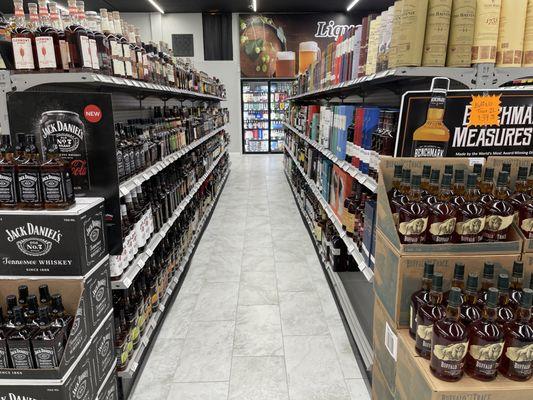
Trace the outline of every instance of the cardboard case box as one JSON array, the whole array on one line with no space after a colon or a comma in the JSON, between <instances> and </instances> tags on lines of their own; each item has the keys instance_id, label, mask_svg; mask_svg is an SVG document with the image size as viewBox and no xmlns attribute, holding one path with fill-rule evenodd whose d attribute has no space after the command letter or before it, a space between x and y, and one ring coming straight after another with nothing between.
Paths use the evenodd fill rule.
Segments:
<instances>
[{"instance_id":1,"label":"cardboard case box","mask_svg":"<svg viewBox=\"0 0 533 400\"><path fill-rule=\"evenodd\" d=\"M379 299L375 296L373 322L373 339L374 365L379 364L379 369L380 377L385 383L389 392L394 393L395 389L397 354L397 332L394 321L390 317ZM373 374L376 373L373 369ZM375 379L373 375L373 382Z\"/></svg>"},{"instance_id":2,"label":"cardboard case box","mask_svg":"<svg viewBox=\"0 0 533 400\"><path fill-rule=\"evenodd\" d=\"M97 400L118 400L119 397L118 394L117 380L115 370L115 365L113 362L113 366L108 373L107 377L104 383L100 389L97 396Z\"/></svg>"},{"instance_id":3,"label":"cardboard case box","mask_svg":"<svg viewBox=\"0 0 533 400\"><path fill-rule=\"evenodd\" d=\"M0 214L0 240L2 244L0 248L0 275L31 276L83 276L101 261L107 253L104 222L104 200L100 198L76 198L76 205L67 210L40 210L36 211L26 210L3 210Z\"/></svg>"},{"instance_id":4,"label":"cardboard case box","mask_svg":"<svg viewBox=\"0 0 533 400\"><path fill-rule=\"evenodd\" d=\"M395 395L390 390L383 374L380 369L379 364L375 362L373 365L372 374L372 400L395 400Z\"/></svg>"},{"instance_id":5,"label":"cardboard case box","mask_svg":"<svg viewBox=\"0 0 533 400\"><path fill-rule=\"evenodd\" d=\"M408 330L400 330L399 334L398 357L398 370L396 379L397 399L402 400L458 400L469 399L504 400L529 400L533 398L533 380L522 382L515 382L499 375L493 382L481 382L466 375L458 382L445 382L433 376L429 368L429 361L417 355L414 348L416 343L409 335Z\"/></svg>"}]
</instances>

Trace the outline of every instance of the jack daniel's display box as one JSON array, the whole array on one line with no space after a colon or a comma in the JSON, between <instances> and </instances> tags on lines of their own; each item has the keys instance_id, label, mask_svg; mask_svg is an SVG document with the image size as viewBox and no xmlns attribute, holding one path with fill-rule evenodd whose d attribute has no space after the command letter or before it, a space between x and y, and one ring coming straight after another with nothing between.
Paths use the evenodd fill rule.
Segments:
<instances>
[{"instance_id":1,"label":"jack daniel's display box","mask_svg":"<svg viewBox=\"0 0 533 400\"><path fill-rule=\"evenodd\" d=\"M67 210L55 211L48 210L44 211L4 210L0 212L0 240L2 244L0 248L0 275L37 276L81 276L86 274L102 260L107 255L104 224L104 200L100 198L78 198L75 206Z\"/></svg>"}]
</instances>

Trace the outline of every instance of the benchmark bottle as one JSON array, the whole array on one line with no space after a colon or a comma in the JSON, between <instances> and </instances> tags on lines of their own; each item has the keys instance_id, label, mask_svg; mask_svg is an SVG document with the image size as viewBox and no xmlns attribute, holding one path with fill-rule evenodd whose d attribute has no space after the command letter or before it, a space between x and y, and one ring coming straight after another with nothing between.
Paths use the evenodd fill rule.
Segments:
<instances>
[{"instance_id":1,"label":"benchmark bottle","mask_svg":"<svg viewBox=\"0 0 533 400\"><path fill-rule=\"evenodd\" d=\"M451 175L445 174L443 177L440 189L437 196L437 202L431 205L429 209L429 233L428 231L429 242L437 244L445 243L449 243L455 230L457 216L456 208L451 202L453 194L451 187Z\"/></svg>"},{"instance_id":2,"label":"benchmark bottle","mask_svg":"<svg viewBox=\"0 0 533 400\"><path fill-rule=\"evenodd\" d=\"M461 322L467 327L472 323L480 319L482 317L480 308L477 305L477 298L478 276L477 274L472 274L472 273L468 275L467 282L465 290L464 301L461 305Z\"/></svg>"},{"instance_id":3,"label":"benchmark bottle","mask_svg":"<svg viewBox=\"0 0 533 400\"><path fill-rule=\"evenodd\" d=\"M530 379L533 375L533 327L530 323L532 302L533 298L533 290L525 288L523 292L520 305L517 312L516 320L508 322L505 326L505 345L499 371L507 378L518 381L525 381Z\"/></svg>"},{"instance_id":4,"label":"benchmark bottle","mask_svg":"<svg viewBox=\"0 0 533 400\"><path fill-rule=\"evenodd\" d=\"M442 304L442 292L443 276L439 273L435 273L433 276L431 289L428 302L419 307L417 314L417 325L415 349L418 354L426 359L430 359L431 351L431 344L433 332L433 326L435 322L441 320L445 315L445 310Z\"/></svg>"},{"instance_id":5,"label":"benchmark bottle","mask_svg":"<svg viewBox=\"0 0 533 400\"><path fill-rule=\"evenodd\" d=\"M16 163L13 161L14 157L13 149L9 135L1 135L0 138L0 209L11 209L16 208L17 204L16 185Z\"/></svg>"},{"instance_id":6,"label":"benchmark bottle","mask_svg":"<svg viewBox=\"0 0 533 400\"><path fill-rule=\"evenodd\" d=\"M464 201L459 207L456 228L456 241L460 243L475 243L483 241L483 232L485 225L485 209L480 201L480 193L476 186L477 180L477 176L474 174L469 174L467 181L467 185L464 197Z\"/></svg>"},{"instance_id":7,"label":"benchmark bottle","mask_svg":"<svg viewBox=\"0 0 533 400\"><path fill-rule=\"evenodd\" d=\"M412 338L416 339L417 326L417 322L416 318L419 308L423 305L429 303L429 297L431 289L431 285L434 272L434 264L429 262L424 262L424 272L421 285L421 289L412 294L411 298L410 309L410 317L409 332Z\"/></svg>"},{"instance_id":8,"label":"benchmark bottle","mask_svg":"<svg viewBox=\"0 0 533 400\"><path fill-rule=\"evenodd\" d=\"M496 188L494 193L495 199L487 205L487 214L485 228L483 234L485 241L506 241L509 228L513 222L514 216L514 211L512 206L508 200L508 188L509 172L501 171L498 177Z\"/></svg>"},{"instance_id":9,"label":"benchmark bottle","mask_svg":"<svg viewBox=\"0 0 533 400\"><path fill-rule=\"evenodd\" d=\"M410 244L423 243L426 241L426 236L428 224L428 219L429 213L427 205L421 201L421 192L420 187L421 179L421 175L413 175L411 183L411 189L409 195L409 202L400 208L399 213L399 232L402 243Z\"/></svg>"},{"instance_id":10,"label":"benchmark bottle","mask_svg":"<svg viewBox=\"0 0 533 400\"><path fill-rule=\"evenodd\" d=\"M445 126L443 121L445 112L447 91L449 86L449 80L446 78L437 78L433 79L432 94L428 109L426 122L414 132L413 137L412 157L445 157L447 153L448 144L450 137L449 129Z\"/></svg>"},{"instance_id":11,"label":"benchmark bottle","mask_svg":"<svg viewBox=\"0 0 533 400\"><path fill-rule=\"evenodd\" d=\"M432 373L439 379L452 382L462 378L464 371L464 362L468 347L468 337L466 328L460 321L461 289L452 286L448 301L445 318L434 322L431 346L432 348L431 352L430 367Z\"/></svg>"},{"instance_id":12,"label":"benchmark bottle","mask_svg":"<svg viewBox=\"0 0 533 400\"><path fill-rule=\"evenodd\" d=\"M498 307L498 290L492 286L488 291L487 301L483 311L483 315L482 319L474 322L468 327L470 342L465 364L465 371L469 376L482 381L490 381L495 379L503 350L504 344L504 338L503 331L496 322Z\"/></svg>"}]
</instances>

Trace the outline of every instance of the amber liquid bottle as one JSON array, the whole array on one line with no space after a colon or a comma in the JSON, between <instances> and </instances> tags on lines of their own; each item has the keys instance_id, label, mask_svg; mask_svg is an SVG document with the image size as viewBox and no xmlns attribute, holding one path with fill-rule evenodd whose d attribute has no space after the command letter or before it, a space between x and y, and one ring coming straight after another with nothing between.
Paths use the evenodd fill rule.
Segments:
<instances>
[{"instance_id":1,"label":"amber liquid bottle","mask_svg":"<svg viewBox=\"0 0 533 400\"><path fill-rule=\"evenodd\" d=\"M40 166L39 155L35 143L35 136L31 135L26 135L25 143L26 143L24 158L17 162L16 171L17 169L17 187L19 203L19 208L28 209L39 209L43 208L43 201L40 176Z\"/></svg>"},{"instance_id":2,"label":"amber liquid bottle","mask_svg":"<svg viewBox=\"0 0 533 400\"><path fill-rule=\"evenodd\" d=\"M520 307L518 308L516 320L510 322L505 325L505 344L499 370L507 378L517 381L525 381L530 379L533 375L533 327L530 323L532 302L533 298L533 290L529 289L524 289L521 300Z\"/></svg>"},{"instance_id":3,"label":"amber liquid bottle","mask_svg":"<svg viewBox=\"0 0 533 400\"><path fill-rule=\"evenodd\" d=\"M486 212L487 214L485 228L483 234L485 241L506 241L508 232L514 218L514 211L512 206L508 199L509 196L507 183L509 179L509 172L503 171L499 174L495 191L495 199L487 205Z\"/></svg>"},{"instance_id":4,"label":"amber liquid bottle","mask_svg":"<svg viewBox=\"0 0 533 400\"><path fill-rule=\"evenodd\" d=\"M483 179L479 185L479 187L481 194L480 201L485 207L494 201L494 197L493 193L494 189L494 168L486 168Z\"/></svg>"},{"instance_id":5,"label":"amber liquid bottle","mask_svg":"<svg viewBox=\"0 0 533 400\"><path fill-rule=\"evenodd\" d=\"M421 185L421 189L424 197L428 194L430 181L431 171L431 166L429 165L424 165L423 168L422 172Z\"/></svg>"},{"instance_id":6,"label":"amber liquid bottle","mask_svg":"<svg viewBox=\"0 0 533 400\"><path fill-rule=\"evenodd\" d=\"M9 135L1 135L0 138L0 209L12 209L17 207L16 180L16 163L13 161L14 157L13 149Z\"/></svg>"},{"instance_id":7,"label":"amber liquid bottle","mask_svg":"<svg viewBox=\"0 0 533 400\"><path fill-rule=\"evenodd\" d=\"M440 187L439 183L440 179L440 170L436 169L431 171L430 180L427 193L423 200L429 206L431 206L437 202L437 196L439 192Z\"/></svg>"},{"instance_id":8,"label":"amber liquid bottle","mask_svg":"<svg viewBox=\"0 0 533 400\"><path fill-rule=\"evenodd\" d=\"M460 262L456 262L454 268L454 273L451 285L453 287L458 287L463 293L464 289L464 277L465 265ZM443 303L446 304L450 293L450 291L445 291L443 298ZM464 301L464 296L461 292L461 300Z\"/></svg>"},{"instance_id":9,"label":"amber liquid bottle","mask_svg":"<svg viewBox=\"0 0 533 400\"><path fill-rule=\"evenodd\" d=\"M476 186L477 182L477 176L474 174L469 174L467 181L467 187L464 196L464 201L458 208L455 241L461 243L475 243L483 241L483 232L485 225L485 209L483 205L480 201L480 193Z\"/></svg>"},{"instance_id":10,"label":"amber liquid bottle","mask_svg":"<svg viewBox=\"0 0 533 400\"><path fill-rule=\"evenodd\" d=\"M512 276L509 293L509 298L511 306L516 310L520 306L523 287L524 269L524 265L522 261L515 261L513 265Z\"/></svg>"},{"instance_id":11,"label":"amber liquid bottle","mask_svg":"<svg viewBox=\"0 0 533 400\"><path fill-rule=\"evenodd\" d=\"M494 287L494 264L490 262L485 262L484 266L482 279L481 288L478 292L478 298L477 305L481 308L483 308L487 301L487 299L489 288Z\"/></svg>"},{"instance_id":12,"label":"amber liquid bottle","mask_svg":"<svg viewBox=\"0 0 533 400\"><path fill-rule=\"evenodd\" d=\"M90 45L86 30L79 24L78 13L78 9L76 4L76 0L68 0L69 18L69 22L64 30L65 34L65 40L67 41L69 49L69 70L77 72L82 71L92 72L92 62L90 52Z\"/></svg>"},{"instance_id":13,"label":"amber liquid bottle","mask_svg":"<svg viewBox=\"0 0 533 400\"><path fill-rule=\"evenodd\" d=\"M527 239L533 239L533 198L528 199L520 209L519 220L519 226L522 232Z\"/></svg>"},{"instance_id":14,"label":"amber liquid bottle","mask_svg":"<svg viewBox=\"0 0 533 400\"><path fill-rule=\"evenodd\" d=\"M411 182L411 189L408 197L410 201L400 208L399 213L399 227L398 229L401 242L407 244L425 243L428 225L429 209L427 205L421 201L421 193L420 189L421 177L420 175L413 175Z\"/></svg>"},{"instance_id":15,"label":"amber liquid bottle","mask_svg":"<svg viewBox=\"0 0 533 400\"><path fill-rule=\"evenodd\" d=\"M472 274L472 273L468 275L464 298L464 301L461 305L461 322L467 327L472 323L480 319L481 319L481 309L478 307L477 302L478 276L477 274Z\"/></svg>"},{"instance_id":16,"label":"amber liquid bottle","mask_svg":"<svg viewBox=\"0 0 533 400\"><path fill-rule=\"evenodd\" d=\"M445 318L435 322L433 329L431 357L430 362L430 370L439 379L451 382L457 381L462 378L464 371L464 362L468 347L468 337L466 328L460 321L461 289L452 286L449 297Z\"/></svg>"},{"instance_id":17,"label":"amber liquid bottle","mask_svg":"<svg viewBox=\"0 0 533 400\"><path fill-rule=\"evenodd\" d=\"M57 34L58 41L60 53L60 59L61 63L60 68L61 71L68 71L69 67L69 62L70 58L69 47L65 37L65 35L56 2L50 1L48 5L50 13L50 22L52 27Z\"/></svg>"},{"instance_id":18,"label":"amber liquid bottle","mask_svg":"<svg viewBox=\"0 0 533 400\"><path fill-rule=\"evenodd\" d=\"M35 38L33 32L29 29L28 29L24 13L23 4L23 0L14 0L14 13L13 26L10 32L15 68L15 72L27 73L36 71L36 63L37 57L35 45Z\"/></svg>"},{"instance_id":19,"label":"amber liquid bottle","mask_svg":"<svg viewBox=\"0 0 533 400\"><path fill-rule=\"evenodd\" d=\"M61 52L58 34L56 30L51 25L51 21L48 12L47 4L46 0L39 0L39 27L34 31L38 66L41 72L62 72Z\"/></svg>"},{"instance_id":20,"label":"amber liquid bottle","mask_svg":"<svg viewBox=\"0 0 533 400\"><path fill-rule=\"evenodd\" d=\"M497 319L497 323L502 327L508 322L512 321L515 317L514 311L510 303L509 296L509 276L506 274L500 274L498 277L497 287L499 291L499 306Z\"/></svg>"},{"instance_id":21,"label":"amber liquid bottle","mask_svg":"<svg viewBox=\"0 0 533 400\"><path fill-rule=\"evenodd\" d=\"M453 190L454 196L452 201L454 205L458 207L465 202L464 195L466 190L464 170L460 169L456 169L454 173L454 179Z\"/></svg>"},{"instance_id":22,"label":"amber liquid bottle","mask_svg":"<svg viewBox=\"0 0 533 400\"><path fill-rule=\"evenodd\" d=\"M408 197L410 190L411 170L407 169L403 169L401 181L399 185L399 190L394 197L391 198L391 208L393 213L393 217L396 225L398 225L399 221L399 214L401 207L408 203L409 199Z\"/></svg>"},{"instance_id":23,"label":"amber liquid bottle","mask_svg":"<svg viewBox=\"0 0 533 400\"><path fill-rule=\"evenodd\" d=\"M528 187L527 183L528 169L527 167L519 167L517 178L515 182L515 189L514 193L510 196L509 200L512 205L514 209L515 215L516 220L518 220L518 215L520 210L524 205L531 197L528 193Z\"/></svg>"},{"instance_id":24,"label":"amber liquid bottle","mask_svg":"<svg viewBox=\"0 0 533 400\"><path fill-rule=\"evenodd\" d=\"M399 195L400 195L400 186L402 179L402 173L403 169L402 165L395 165L394 168L394 172L392 182L392 187L388 192L388 196L389 202L390 202Z\"/></svg>"},{"instance_id":25,"label":"amber liquid bottle","mask_svg":"<svg viewBox=\"0 0 533 400\"><path fill-rule=\"evenodd\" d=\"M41 166L41 176L43 192L44 207L47 209L64 209L68 208L74 204L75 200L70 173L70 165L60 158L56 135L51 134L46 139L46 159Z\"/></svg>"},{"instance_id":26,"label":"amber liquid bottle","mask_svg":"<svg viewBox=\"0 0 533 400\"><path fill-rule=\"evenodd\" d=\"M442 292L443 276L439 273L434 273L432 281L432 287L429 296L429 301L419 307L416 318L417 322L416 339L415 349L418 355L430 360L433 330L433 324L445 317L445 309L442 303Z\"/></svg>"},{"instance_id":27,"label":"amber liquid bottle","mask_svg":"<svg viewBox=\"0 0 533 400\"><path fill-rule=\"evenodd\" d=\"M483 315L482 319L472 323L468 328L468 333L470 338L470 342L465 364L465 371L469 376L482 381L490 381L495 379L503 350L504 344L504 338L503 331L496 322L498 307L498 290L492 286L487 293L487 301L483 311Z\"/></svg>"},{"instance_id":28,"label":"amber liquid bottle","mask_svg":"<svg viewBox=\"0 0 533 400\"><path fill-rule=\"evenodd\" d=\"M428 242L437 244L449 243L455 230L456 220L456 208L451 202L453 195L451 188L451 175L445 174L442 180L441 187L437 195L437 202L431 205L429 209L429 223Z\"/></svg>"},{"instance_id":29,"label":"amber liquid bottle","mask_svg":"<svg viewBox=\"0 0 533 400\"><path fill-rule=\"evenodd\" d=\"M434 264L429 262L424 262L424 271L422 280L421 285L421 289L412 294L411 298L410 309L410 317L409 332L412 338L416 340L417 324L416 317L419 309L422 305L427 304L429 301L433 275L434 273Z\"/></svg>"}]
</instances>

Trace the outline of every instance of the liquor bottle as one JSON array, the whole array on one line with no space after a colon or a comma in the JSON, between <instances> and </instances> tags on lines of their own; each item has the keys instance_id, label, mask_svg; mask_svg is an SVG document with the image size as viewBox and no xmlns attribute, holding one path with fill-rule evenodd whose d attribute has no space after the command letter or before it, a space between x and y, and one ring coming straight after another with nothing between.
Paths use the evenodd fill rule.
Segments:
<instances>
[{"instance_id":1,"label":"liquor bottle","mask_svg":"<svg viewBox=\"0 0 533 400\"><path fill-rule=\"evenodd\" d=\"M497 323L502 327L508 322L512 321L515 317L514 311L510 303L509 296L509 276L506 274L500 274L498 277L497 286L499 293L499 306L497 319Z\"/></svg>"},{"instance_id":2,"label":"liquor bottle","mask_svg":"<svg viewBox=\"0 0 533 400\"><path fill-rule=\"evenodd\" d=\"M464 295L463 293L465 285L464 280L464 275L465 267L464 263L460 262L456 262L454 268L454 272L452 281L451 286L454 287L458 287L462 292L461 296L461 300L464 301ZM443 297L443 304L447 303L450 291L445 291Z\"/></svg>"},{"instance_id":3,"label":"liquor bottle","mask_svg":"<svg viewBox=\"0 0 533 400\"><path fill-rule=\"evenodd\" d=\"M107 40L109 44L111 61L112 70L112 74L115 76L121 77L125 76L125 67L123 57L123 53L121 44L119 43L115 34L114 25L111 14L105 8L101 8L100 12L102 31Z\"/></svg>"},{"instance_id":4,"label":"liquor bottle","mask_svg":"<svg viewBox=\"0 0 533 400\"><path fill-rule=\"evenodd\" d=\"M433 332L431 344L431 348L430 370L439 379L451 382L457 381L462 378L464 371L464 362L468 347L468 336L466 328L460 320L461 293L461 289L453 286L450 293L446 310L446 317L435 322L433 326Z\"/></svg>"},{"instance_id":5,"label":"liquor bottle","mask_svg":"<svg viewBox=\"0 0 533 400\"><path fill-rule=\"evenodd\" d=\"M9 357L9 353L7 343L7 338L11 331L11 329L8 323L4 318L2 307L0 307L0 368L10 368Z\"/></svg>"},{"instance_id":6,"label":"liquor bottle","mask_svg":"<svg viewBox=\"0 0 533 400\"><path fill-rule=\"evenodd\" d=\"M445 112L446 100L447 91L449 87L449 79L445 78L434 78L432 88L432 94L428 109L426 122L420 127L416 129L413 135L412 157L445 157L447 153L448 143L450 136L449 129L444 125L443 120Z\"/></svg>"},{"instance_id":7,"label":"liquor bottle","mask_svg":"<svg viewBox=\"0 0 533 400\"><path fill-rule=\"evenodd\" d=\"M432 280L434 273L434 263L428 262L426 261L424 264L424 270L423 277L421 281L421 289L420 289L411 295L410 312L410 317L409 332L412 338L416 339L417 326L417 322L416 318L419 308L423 305L429 303L429 297L431 289Z\"/></svg>"},{"instance_id":8,"label":"liquor bottle","mask_svg":"<svg viewBox=\"0 0 533 400\"><path fill-rule=\"evenodd\" d=\"M481 194L480 201L485 207L494 201L494 197L493 193L494 189L494 181L493 183L494 175L494 168L486 168L483 179L479 186Z\"/></svg>"},{"instance_id":9,"label":"liquor bottle","mask_svg":"<svg viewBox=\"0 0 533 400\"><path fill-rule=\"evenodd\" d=\"M87 17L88 23L90 23L91 30L93 31L96 43L96 47L99 69L100 67L99 73L102 73L106 75L112 75L112 68L111 51L110 44L106 36L103 32L101 21L98 17L96 12L91 11L86 13Z\"/></svg>"},{"instance_id":10,"label":"liquor bottle","mask_svg":"<svg viewBox=\"0 0 533 400\"><path fill-rule=\"evenodd\" d=\"M397 192L390 194L394 194L390 201L391 203L391 208L393 213L393 217L396 225L398 225L400 208L406 204L409 200L408 195L410 191L411 171L410 169L402 169L402 175L401 180L399 184L399 188Z\"/></svg>"},{"instance_id":11,"label":"liquor bottle","mask_svg":"<svg viewBox=\"0 0 533 400\"><path fill-rule=\"evenodd\" d=\"M460 169L456 169L454 177L453 192L454 196L452 201L454 205L458 207L465 202L464 195L466 190L465 181L464 170Z\"/></svg>"},{"instance_id":12,"label":"liquor bottle","mask_svg":"<svg viewBox=\"0 0 533 400\"><path fill-rule=\"evenodd\" d=\"M468 275L466 287L464 297L464 301L461 305L461 322L467 327L472 323L480 319L481 317L481 309L477 306L478 280L478 275L472 273Z\"/></svg>"},{"instance_id":13,"label":"liquor bottle","mask_svg":"<svg viewBox=\"0 0 533 400\"><path fill-rule=\"evenodd\" d=\"M530 199L525 202L521 208L519 214L519 226L522 232L527 239L533 239L533 197L530 196ZM0 172L1 170L1 162L0 164Z\"/></svg>"},{"instance_id":14,"label":"liquor bottle","mask_svg":"<svg viewBox=\"0 0 533 400\"><path fill-rule=\"evenodd\" d=\"M499 368L499 372L507 378L517 381L525 381L530 379L533 375L533 359L532 355L533 349L533 327L530 323L532 302L533 298L533 290L525 288L523 292L520 305L517 311L516 320L508 322L505 326L505 342L502 359Z\"/></svg>"},{"instance_id":15,"label":"liquor bottle","mask_svg":"<svg viewBox=\"0 0 533 400\"><path fill-rule=\"evenodd\" d=\"M514 211L511 203L507 200L508 196L508 189L507 182L509 178L509 172L501 171L498 177L496 188L494 193L495 199L487 205L486 213L487 213L485 228L483 234L485 241L506 241L509 228L513 222L514 216Z\"/></svg>"},{"instance_id":16,"label":"liquor bottle","mask_svg":"<svg viewBox=\"0 0 533 400\"><path fill-rule=\"evenodd\" d=\"M127 333L124 329L123 323L122 325L123 320L120 315L121 309L119 312L115 307L114 318L114 325L115 329L114 338L114 344L116 359L117 360L116 367L117 372L123 371L127 368L128 360L127 337Z\"/></svg>"},{"instance_id":17,"label":"liquor bottle","mask_svg":"<svg viewBox=\"0 0 533 400\"><path fill-rule=\"evenodd\" d=\"M56 2L54 1L49 1L48 4L50 15L50 22L51 26L57 34L59 48L60 54L60 71L69 71L69 63L70 59L69 46L66 40L65 35Z\"/></svg>"},{"instance_id":18,"label":"liquor bottle","mask_svg":"<svg viewBox=\"0 0 533 400\"><path fill-rule=\"evenodd\" d=\"M421 182L421 187L423 194L423 196L427 195L429 190L431 171L431 166L429 165L425 165L423 166Z\"/></svg>"},{"instance_id":19,"label":"liquor bottle","mask_svg":"<svg viewBox=\"0 0 533 400\"><path fill-rule=\"evenodd\" d=\"M38 291L39 289L39 304L41 307L44 306L50 306L51 304L51 296L49 290L48 284L44 284L39 286Z\"/></svg>"},{"instance_id":20,"label":"liquor bottle","mask_svg":"<svg viewBox=\"0 0 533 400\"><path fill-rule=\"evenodd\" d=\"M344 208L342 216L343 227L344 228L348 237L353 238L355 234L355 230L356 224L355 216L357 207L356 196L355 192L352 192L350 196L345 199L344 204Z\"/></svg>"},{"instance_id":21,"label":"liquor bottle","mask_svg":"<svg viewBox=\"0 0 533 400\"><path fill-rule=\"evenodd\" d=\"M34 35L27 25L24 13L22 0L14 0L14 14L13 25L9 35L11 38L15 68L15 72L23 72L21 73L34 72L36 69L36 65L35 61L37 58L36 50L34 45L35 41Z\"/></svg>"},{"instance_id":22,"label":"liquor bottle","mask_svg":"<svg viewBox=\"0 0 533 400\"><path fill-rule=\"evenodd\" d=\"M132 69L130 49L129 44L127 40L124 35L121 22L120 15L119 11L112 11L114 30L117 41L122 47L122 57L125 67L125 76L131 79L132 75Z\"/></svg>"},{"instance_id":23,"label":"liquor bottle","mask_svg":"<svg viewBox=\"0 0 533 400\"><path fill-rule=\"evenodd\" d=\"M519 215L520 211L524 206L531 198L531 197L528 193L527 179L528 173L528 167L519 167L517 178L515 182L515 189L513 194L509 197L509 201L513 207L514 211L514 215L515 221L519 221Z\"/></svg>"},{"instance_id":24,"label":"liquor bottle","mask_svg":"<svg viewBox=\"0 0 533 400\"><path fill-rule=\"evenodd\" d=\"M430 180L427 193L423 200L428 206L431 206L437 202L437 196L439 192L440 186L439 182L440 180L440 170L436 169L432 169L430 177Z\"/></svg>"},{"instance_id":25,"label":"liquor bottle","mask_svg":"<svg viewBox=\"0 0 533 400\"><path fill-rule=\"evenodd\" d=\"M36 325L38 316L38 307L39 309L38 301L37 297L32 294L27 297L27 305L24 313L26 318L26 323L29 325Z\"/></svg>"},{"instance_id":26,"label":"liquor bottle","mask_svg":"<svg viewBox=\"0 0 533 400\"><path fill-rule=\"evenodd\" d=\"M16 176L16 165L14 161L14 156L13 149L9 135L1 135L0 138L0 209L12 209L17 207Z\"/></svg>"},{"instance_id":27,"label":"liquor bottle","mask_svg":"<svg viewBox=\"0 0 533 400\"><path fill-rule=\"evenodd\" d=\"M417 323L416 340L415 351L421 356L427 359L430 359L431 351L431 343L433 332L433 326L435 322L441 320L445 315L445 309L442 303L442 292L443 276L439 273L434 273L432 280L432 285L429 297L429 301L419 307L416 318Z\"/></svg>"},{"instance_id":28,"label":"liquor bottle","mask_svg":"<svg viewBox=\"0 0 533 400\"><path fill-rule=\"evenodd\" d=\"M411 183L411 189L409 195L409 200L404 206L400 207L399 214L399 227L398 229L402 243L410 244L417 243L424 243L426 240L426 234L428 223L429 210L427 205L421 201L421 193L420 189L421 177L420 175L413 175Z\"/></svg>"},{"instance_id":29,"label":"liquor bottle","mask_svg":"<svg viewBox=\"0 0 533 400\"><path fill-rule=\"evenodd\" d=\"M24 313L27 307L27 299L29 295L29 290L27 285L19 285L18 288L18 298L17 305L23 308Z\"/></svg>"},{"instance_id":30,"label":"liquor bottle","mask_svg":"<svg viewBox=\"0 0 533 400\"><path fill-rule=\"evenodd\" d=\"M88 72L92 71L92 64L89 40L87 33L83 26L80 25L77 5L75 0L68 0L68 4L69 18L64 30L65 34L65 39L69 47L69 71L84 71Z\"/></svg>"},{"instance_id":31,"label":"liquor bottle","mask_svg":"<svg viewBox=\"0 0 533 400\"><path fill-rule=\"evenodd\" d=\"M62 296L59 294L55 294L51 296L51 307L50 311L52 319L52 325L57 326L64 328L64 331L68 333L72 324L74 320L73 316L72 316L65 311L62 300Z\"/></svg>"},{"instance_id":32,"label":"liquor bottle","mask_svg":"<svg viewBox=\"0 0 533 400\"><path fill-rule=\"evenodd\" d=\"M46 0L39 0L39 12L38 17L39 21L37 29L34 32L38 67L41 72L58 72L62 71L61 51L59 43L59 39L57 31L52 27Z\"/></svg>"},{"instance_id":33,"label":"liquor bottle","mask_svg":"<svg viewBox=\"0 0 533 400\"><path fill-rule=\"evenodd\" d=\"M452 176L445 174L442 180L441 187L437 195L437 202L433 204L429 207L429 226L428 241L435 244L448 243L450 242L455 231L457 216L457 210L451 202L453 195L451 188L451 180Z\"/></svg>"},{"instance_id":34,"label":"liquor bottle","mask_svg":"<svg viewBox=\"0 0 533 400\"><path fill-rule=\"evenodd\" d=\"M51 368L58 368L63 354L63 332L62 328L52 325L52 321L50 317L48 306L41 306L38 310L38 318L36 322L38 330L32 339L32 346L35 357L36 368L50 369Z\"/></svg>"},{"instance_id":35,"label":"liquor bottle","mask_svg":"<svg viewBox=\"0 0 533 400\"><path fill-rule=\"evenodd\" d=\"M57 136L52 134L45 137L46 149L46 160L42 163L40 167L43 195L44 205L45 209L67 209L75 203L75 198L70 175L70 167L59 155L59 148L57 142Z\"/></svg>"},{"instance_id":36,"label":"liquor bottle","mask_svg":"<svg viewBox=\"0 0 533 400\"><path fill-rule=\"evenodd\" d=\"M488 291L490 287L494 287L494 264L490 262L485 262L484 266L482 279L481 288L478 292L478 299L477 303L478 307L482 308L487 301Z\"/></svg>"},{"instance_id":37,"label":"liquor bottle","mask_svg":"<svg viewBox=\"0 0 533 400\"><path fill-rule=\"evenodd\" d=\"M17 175L17 189L19 204L19 208L30 209L39 209L43 208L43 202L40 175L40 166L39 157L35 143L35 136L31 135L26 135L25 140L24 156L18 159L16 167Z\"/></svg>"},{"instance_id":38,"label":"liquor bottle","mask_svg":"<svg viewBox=\"0 0 533 400\"><path fill-rule=\"evenodd\" d=\"M11 327L12 327L14 323L14 319L13 308L17 306L17 299L15 295L10 295L6 296L6 307L7 325Z\"/></svg>"},{"instance_id":39,"label":"liquor bottle","mask_svg":"<svg viewBox=\"0 0 533 400\"><path fill-rule=\"evenodd\" d=\"M452 6L451 20L446 63L446 67L471 67L472 45L474 37L474 27L476 12L476 0L454 0Z\"/></svg>"},{"instance_id":40,"label":"liquor bottle","mask_svg":"<svg viewBox=\"0 0 533 400\"><path fill-rule=\"evenodd\" d=\"M343 272L347 271L347 249L346 245L341 237L336 235L332 238L331 245L331 260L332 270L335 272Z\"/></svg>"},{"instance_id":41,"label":"liquor bottle","mask_svg":"<svg viewBox=\"0 0 533 400\"><path fill-rule=\"evenodd\" d=\"M7 339L10 355L11 366L17 369L31 369L35 368L34 362L31 349L30 341L37 330L36 326L27 325L23 310L21 306L15 306L13 309L13 327Z\"/></svg>"},{"instance_id":42,"label":"liquor bottle","mask_svg":"<svg viewBox=\"0 0 533 400\"><path fill-rule=\"evenodd\" d=\"M514 261L512 273L512 277L509 292L509 300L511 305L515 310L519 307L522 294L523 287L524 269L524 263L521 261Z\"/></svg>"},{"instance_id":43,"label":"liquor bottle","mask_svg":"<svg viewBox=\"0 0 533 400\"><path fill-rule=\"evenodd\" d=\"M504 346L504 336L503 331L496 322L498 307L498 291L495 287L488 288L486 303L483 310L483 318L472 323L468 328L470 340L468 351L465 362L465 371L469 376L482 381L491 381L495 379L503 350Z\"/></svg>"},{"instance_id":44,"label":"liquor bottle","mask_svg":"<svg viewBox=\"0 0 533 400\"><path fill-rule=\"evenodd\" d=\"M456 230L456 241L460 243L475 243L483 241L483 231L485 227L486 213L483 203L480 202L480 193L476 186L477 178L476 174L469 174L467 180L467 185L464 197L464 202L458 207Z\"/></svg>"},{"instance_id":45,"label":"liquor bottle","mask_svg":"<svg viewBox=\"0 0 533 400\"><path fill-rule=\"evenodd\" d=\"M477 177L477 179L478 189L481 182L482 178L482 173L483 165L479 163L477 163L473 165L473 169L472 173L476 175Z\"/></svg>"},{"instance_id":46,"label":"liquor bottle","mask_svg":"<svg viewBox=\"0 0 533 400\"><path fill-rule=\"evenodd\" d=\"M96 22L94 18L96 17L96 12L89 11L85 12L84 2L77 2L77 6L80 19L80 24L86 29L89 40L89 48L90 52L92 69L96 72L100 72L100 60L98 54L98 49L96 39Z\"/></svg>"}]
</instances>

